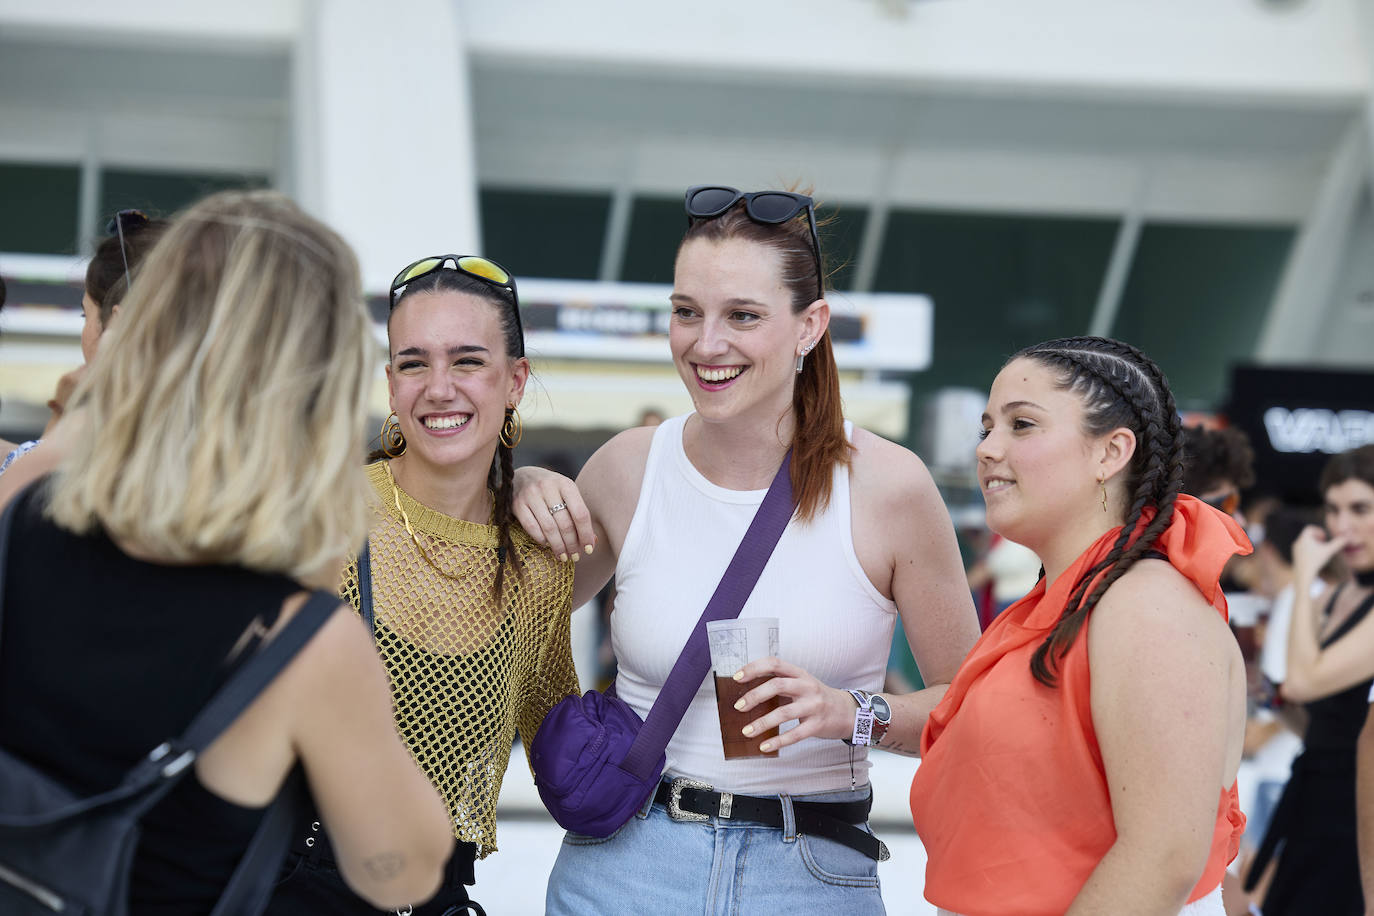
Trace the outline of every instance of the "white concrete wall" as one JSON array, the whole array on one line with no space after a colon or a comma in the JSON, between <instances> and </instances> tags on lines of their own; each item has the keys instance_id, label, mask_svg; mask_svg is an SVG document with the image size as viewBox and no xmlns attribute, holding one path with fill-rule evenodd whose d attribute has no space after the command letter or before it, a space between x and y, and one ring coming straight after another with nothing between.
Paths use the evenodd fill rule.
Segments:
<instances>
[{"instance_id":1,"label":"white concrete wall","mask_svg":"<svg viewBox=\"0 0 1374 916\"><path fill-rule=\"evenodd\" d=\"M226 3L201 2L182 0L121 0L116 4L93 0L0 0L0 34L9 37L62 37L68 40L96 43L143 43L150 39L173 43L183 47L247 46L287 48L301 29L304 0L236 0Z\"/></svg>"},{"instance_id":2,"label":"white concrete wall","mask_svg":"<svg viewBox=\"0 0 1374 916\"><path fill-rule=\"evenodd\" d=\"M1332 181L1352 124L1369 126L1374 25L1370 0L705 0L691 4L596 0L406 0L392 5L351 0L239 0L231 5L147 0L0 0L0 158L265 173L344 233L363 256L366 282L380 290L398 267L421 254L478 248L477 184L669 193L702 176L756 186L796 178L814 181L828 199L883 208L897 206L1295 224L1307 229L1307 255L1292 264L1274 334L1287 360L1343 353L1365 320L1341 305L1368 285L1359 272L1369 240L1349 218L1358 183ZM1301 320L1303 307L1321 316L1301 338L1277 332Z\"/></svg>"},{"instance_id":3,"label":"white concrete wall","mask_svg":"<svg viewBox=\"0 0 1374 916\"><path fill-rule=\"evenodd\" d=\"M408 263L431 254L476 252L480 246L475 168L466 63L454 6L447 0L412 0L388 6L369 0L313 0L308 5L293 62L293 111L294 151L292 188L303 205L337 228L360 254L366 288L385 291L394 275Z\"/></svg>"},{"instance_id":4,"label":"white concrete wall","mask_svg":"<svg viewBox=\"0 0 1374 916\"><path fill-rule=\"evenodd\" d=\"M747 72L826 82L837 77L930 84L1011 85L1026 91L1130 92L1345 98L1362 96L1370 79L1361 37L1358 0L1004 0L708 0L691 3L646 3L633 0L523 0L457 0L473 54L547 66L557 62L600 68L676 68L700 77L713 73Z\"/></svg>"}]
</instances>

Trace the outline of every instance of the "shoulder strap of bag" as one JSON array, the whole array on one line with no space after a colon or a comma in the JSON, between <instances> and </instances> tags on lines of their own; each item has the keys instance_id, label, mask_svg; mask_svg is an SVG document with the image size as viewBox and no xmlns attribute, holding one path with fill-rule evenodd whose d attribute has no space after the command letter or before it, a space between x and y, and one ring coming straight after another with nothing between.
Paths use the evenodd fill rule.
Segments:
<instances>
[{"instance_id":1,"label":"shoulder strap of bag","mask_svg":"<svg viewBox=\"0 0 1374 916\"><path fill-rule=\"evenodd\" d=\"M192 721L178 741L172 742L174 750L183 755L197 755L216 739L256 698L290 662L331 616L340 603L337 595L322 590L313 591L303 606L270 642L263 646L224 684Z\"/></svg>"},{"instance_id":2,"label":"shoulder strap of bag","mask_svg":"<svg viewBox=\"0 0 1374 916\"><path fill-rule=\"evenodd\" d=\"M681 653L621 766L628 772L642 780L649 777L705 677L710 665L709 646L706 634L707 621L737 618L795 510L790 474L790 448L732 559Z\"/></svg>"},{"instance_id":3,"label":"shoulder strap of bag","mask_svg":"<svg viewBox=\"0 0 1374 916\"><path fill-rule=\"evenodd\" d=\"M359 592L359 613L368 630L370 636L375 640L375 633L371 575L370 570L370 545L369 540L365 540L357 560L357 585Z\"/></svg>"},{"instance_id":4,"label":"shoulder strap of bag","mask_svg":"<svg viewBox=\"0 0 1374 916\"><path fill-rule=\"evenodd\" d=\"M0 628L3 623L3 611L5 587L5 571L8 564L8 546L14 519L19 505L25 497L39 482L35 482L15 493L0 516Z\"/></svg>"}]
</instances>

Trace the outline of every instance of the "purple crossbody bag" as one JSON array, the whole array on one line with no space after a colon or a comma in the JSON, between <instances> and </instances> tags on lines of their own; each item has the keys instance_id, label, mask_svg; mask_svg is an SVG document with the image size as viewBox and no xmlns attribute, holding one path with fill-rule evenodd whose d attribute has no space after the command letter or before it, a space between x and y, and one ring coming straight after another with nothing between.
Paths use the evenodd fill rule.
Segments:
<instances>
[{"instance_id":1,"label":"purple crossbody bag","mask_svg":"<svg viewBox=\"0 0 1374 916\"><path fill-rule=\"evenodd\" d=\"M610 690L566 697L548 713L530 744L530 759L539 795L552 816L565 829L596 837L608 837L628 821L656 791L666 761L665 749L710 668L709 649L705 631L707 622L737 617L795 510L789 471L791 454L789 450L731 561L645 720L641 720L632 708Z\"/></svg>"}]
</instances>

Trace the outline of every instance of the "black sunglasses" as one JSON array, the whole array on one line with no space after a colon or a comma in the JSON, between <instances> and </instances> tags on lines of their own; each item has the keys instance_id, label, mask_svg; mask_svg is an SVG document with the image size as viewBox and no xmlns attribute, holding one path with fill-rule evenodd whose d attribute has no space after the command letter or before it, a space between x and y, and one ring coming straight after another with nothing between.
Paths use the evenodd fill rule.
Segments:
<instances>
[{"instance_id":1,"label":"black sunglasses","mask_svg":"<svg viewBox=\"0 0 1374 916\"><path fill-rule=\"evenodd\" d=\"M116 212L107 225L106 230L107 235L118 235L121 254L126 276L126 296L131 285L130 269L127 257L125 238L126 228L129 233L149 225L150 219L143 211L135 209L124 209Z\"/></svg>"},{"instance_id":2,"label":"black sunglasses","mask_svg":"<svg viewBox=\"0 0 1374 916\"><path fill-rule=\"evenodd\" d=\"M519 340L519 356L525 356L523 329L515 280L512 274L496 262L480 256L465 256L447 254L427 257L414 262L401 270L392 281L389 292L389 310L394 310L406 287L417 280L445 269L452 269L497 288L509 291Z\"/></svg>"},{"instance_id":3,"label":"black sunglasses","mask_svg":"<svg viewBox=\"0 0 1374 916\"><path fill-rule=\"evenodd\" d=\"M824 288L819 239L816 224L814 202L810 196L788 191L768 190L745 193L731 187L703 185L690 187L685 195L685 206L690 226L693 220L714 218L722 215L742 199L745 203L746 214L755 222L771 225L783 224L805 211L811 236L817 273L818 298L824 298Z\"/></svg>"}]
</instances>

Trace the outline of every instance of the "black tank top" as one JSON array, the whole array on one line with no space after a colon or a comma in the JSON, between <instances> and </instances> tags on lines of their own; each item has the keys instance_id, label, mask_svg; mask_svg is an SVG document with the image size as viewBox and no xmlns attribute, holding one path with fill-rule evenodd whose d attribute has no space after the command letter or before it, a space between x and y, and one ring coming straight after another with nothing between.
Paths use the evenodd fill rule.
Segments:
<instances>
[{"instance_id":1,"label":"black tank top","mask_svg":"<svg viewBox=\"0 0 1374 916\"><path fill-rule=\"evenodd\" d=\"M1368 699L1372 681L1367 679L1342 691L1308 703L1307 708L1309 723L1304 739L1304 748L1316 754L1335 754L1349 757L1353 768L1353 754L1359 734L1365 722L1369 707ZM1321 643L1321 648L1325 649L1344 637L1369 614L1374 605L1374 594L1364 599L1346 620ZM1324 612L1329 615L1345 585L1341 584L1334 592Z\"/></svg>"},{"instance_id":2,"label":"black tank top","mask_svg":"<svg viewBox=\"0 0 1374 916\"><path fill-rule=\"evenodd\" d=\"M136 761L167 738L178 736L226 677L228 654L255 619L270 627L286 597L302 589L293 579L231 567L162 565L129 558L105 535L76 536L43 519L37 487L21 495L7 557L0 649L0 744L84 795L111 788ZM218 797L202 786L193 770L145 819L134 867L130 912L139 915L208 913L261 820L263 809L243 808Z\"/></svg>"}]
</instances>

